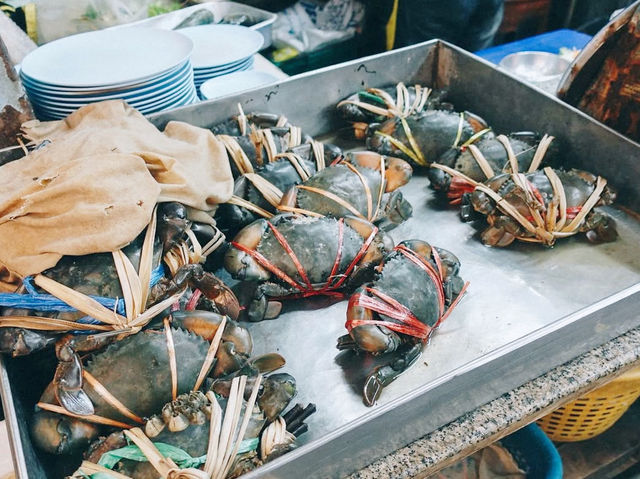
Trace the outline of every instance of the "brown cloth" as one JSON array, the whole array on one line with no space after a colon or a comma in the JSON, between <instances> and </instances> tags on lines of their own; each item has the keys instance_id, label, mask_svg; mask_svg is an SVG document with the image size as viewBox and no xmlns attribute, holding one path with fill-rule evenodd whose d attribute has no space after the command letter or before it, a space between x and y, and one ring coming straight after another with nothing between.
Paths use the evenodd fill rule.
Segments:
<instances>
[{"instance_id":1,"label":"brown cloth","mask_svg":"<svg viewBox=\"0 0 640 479\"><path fill-rule=\"evenodd\" d=\"M63 255L80 255L117 250L132 241L149 222L153 208L157 202L178 201L198 210L209 211L232 195L233 181L226 153L223 146L210 131L179 122L170 122L162 133L137 111L121 101L109 101L83 107L64 120L53 122L29 122L23 125L26 136L37 143L48 138L52 143L19 160L0 166L0 268L22 276L38 273L55 265Z\"/></svg>"},{"instance_id":2,"label":"brown cloth","mask_svg":"<svg viewBox=\"0 0 640 479\"><path fill-rule=\"evenodd\" d=\"M110 152L130 153L144 159L152 175L162 186L159 202L176 201L200 210L211 210L216 204L227 201L232 196L233 180L225 147L210 131L181 122L169 122L163 133L136 110L120 100L115 100L88 105L78 110L63 120L51 122L29 121L23 125L24 136L37 143L49 138L53 143L45 148L47 156L56 162Z\"/></svg>"}]
</instances>

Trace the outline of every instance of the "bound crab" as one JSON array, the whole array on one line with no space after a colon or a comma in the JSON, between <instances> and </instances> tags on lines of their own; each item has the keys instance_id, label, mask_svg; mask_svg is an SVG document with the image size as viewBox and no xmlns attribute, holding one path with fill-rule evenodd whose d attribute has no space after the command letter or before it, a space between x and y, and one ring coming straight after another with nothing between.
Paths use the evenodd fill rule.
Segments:
<instances>
[{"instance_id":1,"label":"bound crab","mask_svg":"<svg viewBox=\"0 0 640 479\"><path fill-rule=\"evenodd\" d=\"M346 327L349 334L339 338L337 346L340 350L350 349L376 355L388 354L389 361L367 375L363 390L363 400L368 407L374 405L384 387L392 382L418 359L424 346L438 327L446 318L462 296L467 286L459 276L460 261L447 250L434 247L421 240L408 240L400 243L391 251L386 254L374 280L358 289L350 298L347 313Z\"/></svg>"},{"instance_id":2,"label":"bound crab","mask_svg":"<svg viewBox=\"0 0 640 479\"><path fill-rule=\"evenodd\" d=\"M443 100L446 95L445 91L434 91L428 87L417 84L407 87L401 82L393 86L378 88L370 88L354 93L337 104L336 108L340 116L347 121L369 123L393 117L407 116L419 113L426 109L431 109L441 106Z\"/></svg>"},{"instance_id":3,"label":"bound crab","mask_svg":"<svg viewBox=\"0 0 640 479\"><path fill-rule=\"evenodd\" d=\"M312 216L323 216L342 217L350 215L369 221L386 230L393 228L410 217L412 213L412 207L403 197L398 188L409 182L412 175L412 169L408 163L401 159L385 157L372 152L363 151L347 154L348 160L339 159L330 166L309 178L301 184L290 189L283 197L278 209Z\"/></svg>"},{"instance_id":4,"label":"bound crab","mask_svg":"<svg viewBox=\"0 0 640 479\"><path fill-rule=\"evenodd\" d=\"M245 115L240 108L240 115L211 129L217 134L217 138L222 141L231 159L231 167L234 178L244 174L252 174L268 164L277 160L282 155L286 153L295 155L307 161L313 161L312 156L317 164L324 164L325 156L331 158L341 154L340 149L330 144L325 145L315 141L310 136L303 133L301 128L290 124L284 117L265 113Z\"/></svg>"},{"instance_id":5,"label":"bound crab","mask_svg":"<svg viewBox=\"0 0 640 479\"><path fill-rule=\"evenodd\" d=\"M273 375L265 379L242 376L234 378L228 391L223 396L210 391L205 394L199 391L184 394L162 408L162 414L154 416L147 421L144 431L137 429L114 433L93 443L75 477L84 477L91 473L112 470L134 479L167 477L167 469L172 468L175 475L181 472L189 477L230 478L236 477L282 454L295 447L295 438L306 430L305 419L316 410L313 404L304 409L298 405L286 414L280 416L295 393L295 383L289 375ZM276 406L275 416L271 417L264 411L263 404L266 398Z\"/></svg>"},{"instance_id":6,"label":"bound crab","mask_svg":"<svg viewBox=\"0 0 640 479\"><path fill-rule=\"evenodd\" d=\"M321 295L341 296L341 291L353 284L363 281L371 266L379 262L383 254L393 247L391 239L372 224L364 220L350 216L338 219L304 217L288 214L274 216L271 220L258 220L240 231L231 243L231 248L227 251L224 261L225 268L234 278L245 280L236 290L241 303L247 305L243 313L251 322L277 317L283 305L276 299Z\"/></svg>"},{"instance_id":7,"label":"bound crab","mask_svg":"<svg viewBox=\"0 0 640 479\"><path fill-rule=\"evenodd\" d=\"M463 194L472 192L474 188L474 182L482 182L491 178L500 173L509 173L513 170L506 145L508 142L516 158L518 171L524 171L531 172L537 170L543 162L550 163L548 152L554 137L546 135L540 140L537 134L530 132L523 132L513 133L508 136L502 135L495 136L490 130L486 129L475 135L457 149L451 149L442 157L438 163L433 163L427 173L432 187L437 191L444 192L451 205L461 205ZM452 174L449 170L456 170Z\"/></svg>"},{"instance_id":8,"label":"bound crab","mask_svg":"<svg viewBox=\"0 0 640 479\"><path fill-rule=\"evenodd\" d=\"M245 136L252 130L276 128L288 129L291 125L287 118L281 115L264 112L256 112L245 114L240 104L237 104L238 114L209 128L215 135Z\"/></svg>"},{"instance_id":9,"label":"bound crab","mask_svg":"<svg viewBox=\"0 0 640 479\"><path fill-rule=\"evenodd\" d=\"M215 216L218 225L225 234L233 235L243 227L260 217L269 218L276 213L284 192L293 186L307 180L316 173L324 169L326 164L333 162L341 153L339 149L316 142L312 142L297 146L285 152L275 155L273 159L261 167L247 171L236 179L234 186L234 194L228 202L220 205Z\"/></svg>"},{"instance_id":10,"label":"bound crab","mask_svg":"<svg viewBox=\"0 0 640 479\"><path fill-rule=\"evenodd\" d=\"M200 265L189 263L202 260L208 251L217 248L224 238L212 226L191 221L187 218L185 206L169 203L162 206L157 216L159 224L156 236L156 215L148 229L129 245L113 253L99 253L75 257L64 256L56 266L33 277L24 278L23 284L16 293L0 294L0 305L3 309L0 319L0 352L14 356L23 356L52 345L66 332L109 332L113 340L117 334L136 332L157 314L181 296L188 287L198 291L198 297L216 311L236 317L239 309L236 298L224 284L210 273L205 273ZM165 247L164 254L165 263L161 263L163 252L162 243ZM138 296L132 294L132 281ZM207 243L202 247L198 238ZM175 273L174 280L167 278Z\"/></svg>"},{"instance_id":11,"label":"bound crab","mask_svg":"<svg viewBox=\"0 0 640 479\"><path fill-rule=\"evenodd\" d=\"M378 124L373 123L355 134L357 138L366 139L367 148L381 154L402 158L419 166L428 166L432 163L441 161L441 158L451 150L456 150L459 146L472 139L474 135L488 128L486 123L478 116L467 112L459 113L447 110L427 110L420 113L406 117L395 117Z\"/></svg>"},{"instance_id":12,"label":"bound crab","mask_svg":"<svg viewBox=\"0 0 640 479\"><path fill-rule=\"evenodd\" d=\"M612 204L617 194L607 183L606 179L585 171L573 169L568 171L558 170L549 167L524 174L517 172L518 164L510 145L506 144L513 172L500 174L483 183L476 183L474 192L464 197L467 207L462 209L462 220L469 220L471 208L485 217L490 226L482 232L481 239L486 245L504 247L516 240L539 243L552 247L557 239L585 232L589 241L600 242L613 241L617 236L614 220L593 207Z\"/></svg>"},{"instance_id":13,"label":"bound crab","mask_svg":"<svg viewBox=\"0 0 640 479\"><path fill-rule=\"evenodd\" d=\"M85 337L84 341L75 341L73 351L66 342L58 345L58 355L64 362L59 365L53 380L42 395L31 423L33 441L42 449L53 454L72 454L83 449L107 426L125 428L144 423L143 419L159 411L165 403L186 392L199 390L209 375L224 378L250 366L263 372L275 370L284 365L284 359L275 353L250 360L252 341L247 330L226 317L208 311L176 311L162 323L161 330L147 329L119 340L82 362L76 354L86 346L93 350L101 338Z\"/></svg>"}]
</instances>

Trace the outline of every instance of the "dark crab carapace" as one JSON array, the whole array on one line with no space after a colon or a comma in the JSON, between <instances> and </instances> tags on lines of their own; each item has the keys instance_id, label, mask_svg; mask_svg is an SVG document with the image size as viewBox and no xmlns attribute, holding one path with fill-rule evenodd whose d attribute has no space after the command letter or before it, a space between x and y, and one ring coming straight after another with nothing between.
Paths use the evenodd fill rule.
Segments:
<instances>
[{"instance_id":1,"label":"dark crab carapace","mask_svg":"<svg viewBox=\"0 0 640 479\"><path fill-rule=\"evenodd\" d=\"M460 204L462 195L473 191L475 182L483 182L500 173L511 173L515 161L516 171L523 172L535 171L542 165L549 165L557 155L557 151L551 151L553 137L546 135L540 138L538 134L531 132L519 132L496 136L489 130L485 130L457 149L452 149L427 171L432 189L445 193L450 203L455 205Z\"/></svg>"},{"instance_id":2,"label":"dark crab carapace","mask_svg":"<svg viewBox=\"0 0 640 479\"><path fill-rule=\"evenodd\" d=\"M340 116L347 121L370 123L376 121L382 121L387 118L397 116L406 116L420 113L424 110L440 107L446 94L443 90L433 90L429 87L417 84L406 87L402 82L395 85L377 88L372 87L356 92L338 103L336 108Z\"/></svg>"},{"instance_id":3,"label":"dark crab carapace","mask_svg":"<svg viewBox=\"0 0 640 479\"><path fill-rule=\"evenodd\" d=\"M109 345L104 351L92 355L84 365L69 360L66 373L60 377L58 371L54 380L40 398L42 410L37 410L32 422L32 436L36 444L45 451L58 454L68 454L83 448L100 431L96 426L67 415L49 412L46 404L60 405L68 411L84 416L89 415L91 421L107 419L107 423L134 424L160 409L163 404L171 400L174 380L177 394L188 392L195 386L209 348L208 338L213 336L222 322L223 316L208 311L182 311L173 313L172 326L161 331L145 330ZM211 374L222 376L230 374L246 366L253 346L247 330L227 318L226 323ZM190 328L199 334L194 333L182 328ZM176 366L174 375L172 363Z\"/></svg>"},{"instance_id":4,"label":"dark crab carapace","mask_svg":"<svg viewBox=\"0 0 640 479\"><path fill-rule=\"evenodd\" d=\"M305 143L277 155L273 160L254 170L250 173L246 173L238 177L234 184L234 195L228 202L219 205L215 217L218 226L226 235L233 236L242 228L260 217L270 216L277 212L277 205L282 198L282 193L308 179L343 154L340 149L329 144L311 143Z\"/></svg>"},{"instance_id":5,"label":"dark crab carapace","mask_svg":"<svg viewBox=\"0 0 640 479\"><path fill-rule=\"evenodd\" d=\"M381 154L399 157L407 160L419 166L428 166L432 163L440 161L443 155L463 144L475 134L487 128L486 122L478 116L468 112L460 113L444 110L428 110L419 114L407 117L392 118L379 124L370 124L366 132L366 142L368 148Z\"/></svg>"},{"instance_id":6,"label":"dark crab carapace","mask_svg":"<svg viewBox=\"0 0 640 479\"><path fill-rule=\"evenodd\" d=\"M351 349L375 355L389 354L389 361L374 370L367 376L363 390L364 404L373 405L384 387L389 384L418 359L425 344L456 303L466 286L458 274L460 266L459 260L449 251L434 247L421 240L408 240L400 243L386 255L375 280L359 288L349 301L346 325L349 334L338 338L338 350Z\"/></svg>"},{"instance_id":7,"label":"dark crab carapace","mask_svg":"<svg viewBox=\"0 0 640 479\"><path fill-rule=\"evenodd\" d=\"M279 455L294 447L295 438L307 430L303 421L316 410L312 405L303 409L298 406L283 416L284 420L280 416L296 393L295 379L288 374L275 374L264 378L261 384L256 405L253 409L243 438L242 451L233 461L234 465L225 477L232 478L250 470L271 459L273 455ZM156 443L168 444L183 451L193 458L203 458L207 454L210 438L210 421L214 400L224 409L228 396L196 391L181 395L173 401L163 406L161 411L147 420L144 429L146 436ZM125 459L126 454L118 454L128 445L123 432L116 432L93 443L85 455L86 459L93 463L99 463L106 458L111 469L134 479L156 479L161 477L148 461L139 462ZM270 448L259 447L260 436L266 433L265 425L273 422L277 418L284 423L288 433L283 436L283 443L270 444ZM275 416L270 418L266 414L260 402L276 403ZM254 381L248 379L244 398L248 400L253 389ZM114 465L109 459L115 455L119 459ZM273 442L270 438L263 438L262 441Z\"/></svg>"},{"instance_id":8,"label":"dark crab carapace","mask_svg":"<svg viewBox=\"0 0 640 479\"><path fill-rule=\"evenodd\" d=\"M592 207L612 204L616 197L616 191L608 185L605 179L585 171L572 169L568 171L558 170L547 167L524 175L500 174L478 187L468 198L473 209L485 217L489 225L480 235L485 245L502 247L510 245L516 239L523 241L541 243L551 247L558 238L571 236L583 231L591 242L603 242L614 241L617 236L614 220L601 211Z\"/></svg>"},{"instance_id":9,"label":"dark crab carapace","mask_svg":"<svg viewBox=\"0 0 640 479\"><path fill-rule=\"evenodd\" d=\"M225 256L225 267L236 279L246 280L235 289L241 303L247 305L245 312L249 320L258 321L279 315L281 305L275 298L304 297L318 295L334 295L353 284L381 259L384 253L392 248L392 240L369 222L350 216L337 220L332 218L314 218L285 214L276 216L270 220L258 220L239 232Z\"/></svg>"},{"instance_id":10,"label":"dark crab carapace","mask_svg":"<svg viewBox=\"0 0 640 479\"><path fill-rule=\"evenodd\" d=\"M412 213L412 207L403 197L399 188L409 182L412 175L412 168L407 162L399 158L387 157L367 151L349 153L345 160L337 162L314 175L300 185L293 187L283 196L279 209L286 211L293 211L305 214L338 217L353 215L374 223L386 230L396 226L410 217Z\"/></svg>"}]
</instances>

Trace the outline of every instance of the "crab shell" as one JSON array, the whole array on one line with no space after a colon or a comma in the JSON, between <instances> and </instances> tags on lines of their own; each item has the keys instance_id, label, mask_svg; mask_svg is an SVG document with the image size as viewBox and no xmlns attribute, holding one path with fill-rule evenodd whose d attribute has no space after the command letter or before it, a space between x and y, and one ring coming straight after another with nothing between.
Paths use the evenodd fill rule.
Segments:
<instances>
[{"instance_id":1,"label":"crab shell","mask_svg":"<svg viewBox=\"0 0 640 479\"><path fill-rule=\"evenodd\" d=\"M306 177L301 177L300 173L287 158L281 157L265 164L254 172L259 175L281 191L285 192L292 187L301 183ZM215 217L217 225L226 236L233 236L242 228L259 218L259 215L241 206L230 203L219 204ZM263 194L242 174L234 182L234 195L247 200L259 207L269 212L275 212L275 208L265 199ZM317 173L317 164L315 160L311 143L306 143L290 149L287 153L292 153L299 158L304 169L311 175ZM330 164L333 160L341 155L342 151L336 146L329 144L324 144L324 164Z\"/></svg>"},{"instance_id":2,"label":"crab shell","mask_svg":"<svg viewBox=\"0 0 640 479\"><path fill-rule=\"evenodd\" d=\"M496 246L507 246L511 241L502 240L495 243L492 233L497 234L497 230L506 227L514 230L509 232L509 236L522 235L533 235L521 229L509 216L498 209L494 201L484 192L477 190L471 194L471 203L475 211L487 216L488 221L496 228L490 228L484 232L482 238L484 243ZM560 170L554 170L561 182L565 193L567 210L578 208L583 206L595 188L597 177L591 173L581 170L573 169L568 171ZM513 182L511 175L505 173L488 180L485 184L498 193L507 201L516 208L519 213L527 218L530 214L525 193ZM525 175L527 181L538 191L546 209L553 197L553 189L549 180L544 171L539 170ZM595 206L608 205L614 202L617 195L615 190L607 184ZM608 233L601 238L602 241L612 241L616 236L614 223L606 217L600 214L602 225ZM591 225L582 225L588 230Z\"/></svg>"},{"instance_id":3,"label":"crab shell","mask_svg":"<svg viewBox=\"0 0 640 479\"><path fill-rule=\"evenodd\" d=\"M281 119L280 115L264 112L254 112L246 115L247 123L247 132L251 130L251 128L274 128ZM239 114L209 128L215 135L224 134L234 136L242 136L243 134L240 129ZM288 127L289 123L285 121L283 125L284 127Z\"/></svg>"},{"instance_id":4,"label":"crab shell","mask_svg":"<svg viewBox=\"0 0 640 479\"><path fill-rule=\"evenodd\" d=\"M55 266L46 270L42 274L66 286L86 295L114 298L123 297L118 275L111 253L96 253L82 256L63 256ZM55 343L59 335L50 333L19 328L0 328L0 353L10 354L14 357L27 355ZM143 238L142 234L127 246L122 249L137 270L139 263ZM84 316L83 312L34 312L37 316L63 319L74 321ZM2 309L2 316L26 316L33 315L34 311L23 309L6 307ZM160 242L157 238L154 247L153 267L157 266L161 260L162 250ZM26 292L23 285L17 292L22 293Z\"/></svg>"},{"instance_id":5,"label":"crab shell","mask_svg":"<svg viewBox=\"0 0 640 479\"><path fill-rule=\"evenodd\" d=\"M506 149L493 133L489 132L473 143L479 150L495 173L511 173L511 166ZM460 147L449 151L440 158L440 163L456 170L475 181L483 182L488 179L471 153L469 148ZM528 171L536 152L535 144L539 139L537 134L529 132L512 133L508 138L509 142L518 162L518 172ZM432 168L427 172L433 189L444 191L448 191L451 184L451 176L438 168ZM543 164L550 164L556 156L557 151L552 145L543 158ZM453 200L458 196L448 196ZM470 185L469 192L474 188Z\"/></svg>"},{"instance_id":6,"label":"crab shell","mask_svg":"<svg viewBox=\"0 0 640 479\"><path fill-rule=\"evenodd\" d=\"M441 314L438 297L438 287L424 269L418 266L398 251L392 251L386 255L377 278L356 291L366 295L365 287L370 287L389 296L411 311L419 321L432 328L439 319ZM416 338L405 334L393 332L385 326L377 325L358 325L351 329L350 334L358 349L374 354L379 354L395 351L401 342L419 342ZM436 248L442 262L443 272L443 282L457 281L461 285L462 281L458 276L460 263L456 256L444 249ZM398 320L380 313L376 313L350 301L347 312L347 317L352 320L365 319L382 320L400 324ZM398 243L413 251L436 268L432 258L432 246L422 240L409 240Z\"/></svg>"},{"instance_id":7,"label":"crab shell","mask_svg":"<svg viewBox=\"0 0 640 479\"><path fill-rule=\"evenodd\" d=\"M351 167L343 162L327 167L304 182L303 186L325 191L334 196L343 200L357 211L364 218L374 221L384 215L384 203L381 194L393 192L408 182L412 175L412 167L405 161L397 158L385 157L373 152L363 151L349 154L349 161L356 166ZM355 213L347 207L324 195L308 189L293 187L283 196L281 205L297 206L305 210L335 217L343 217ZM380 169L381 160L385 162L385 177L381 178ZM375 217L369 217L375 214L377 204L382 205ZM369 198L372 204L367 204ZM365 185L369 191L369 197ZM409 217L411 212L409 205Z\"/></svg>"},{"instance_id":8,"label":"crab shell","mask_svg":"<svg viewBox=\"0 0 640 479\"><path fill-rule=\"evenodd\" d=\"M167 403L152 417L147 421L144 428L145 432L153 441L178 447L193 457L200 457L206 454L209 442L211 403L208 397L201 392L190 392L178 396L176 400ZM243 439L259 437L263 427L281 414L297 393L295 380L290 374L280 373L265 377ZM116 432L107 437L94 442L86 454L88 460L97 463L104 453L128 445L122 432ZM155 479L160 477L155 469L147 462L137 462L122 459L115 470L135 479ZM245 462L249 459L255 459L254 467L261 463L254 453L246 453L247 457L238 458ZM251 394L253 380L249 379L246 384L245 399ZM227 399L217 399L223 411ZM265 413L264 404L269 406L271 416Z\"/></svg>"},{"instance_id":9,"label":"crab shell","mask_svg":"<svg viewBox=\"0 0 640 479\"><path fill-rule=\"evenodd\" d=\"M419 150L427 163L439 161L442 155L451 149L466 142L473 134L486 128L486 123L481 119L470 114L439 110L427 110L420 114L407 117L405 121ZM407 137L401 118L394 118L377 125L371 125L368 133L367 144L368 148L381 154L399 157L410 161L414 161L384 136L379 133L391 136L409 148L411 147L411 140Z\"/></svg>"},{"instance_id":10,"label":"crab shell","mask_svg":"<svg viewBox=\"0 0 640 479\"><path fill-rule=\"evenodd\" d=\"M373 105L377 107L385 108L382 98L374 92L377 89L368 89L365 91L360 91L355 93L344 99L348 102L340 102L336 107L339 115L345 120L355 122L365 122L367 123L384 120L385 118L349 102L352 101L359 101ZM442 90L436 90L431 92L427 101L423 109L434 109L440 106L446 95L446 91ZM397 93L397 89L396 85L381 87L377 90L382 90L395 100ZM409 103L413 105L416 95L416 89L414 84L406 87L409 94ZM375 101L373 97L379 98L381 101Z\"/></svg>"},{"instance_id":11,"label":"crab shell","mask_svg":"<svg viewBox=\"0 0 640 479\"><path fill-rule=\"evenodd\" d=\"M278 215L270 220L291 247L312 284L320 286L324 285L329 278L338 254L339 222L332 218L311 218L292 215ZM266 220L258 220L239 232L233 241L256 251L295 280L304 283L292 259L278 241ZM345 217L342 250L336 275L342 274L357 256L365 241L374 230L373 224L353 217ZM224 263L226 269L234 277L241 280L278 281L272 274L247 253L233 247L226 252ZM392 248L392 240L386 235L379 231L359 263L361 267L379 261L383 253Z\"/></svg>"},{"instance_id":12,"label":"crab shell","mask_svg":"<svg viewBox=\"0 0 640 479\"><path fill-rule=\"evenodd\" d=\"M166 335L163 331L146 330L113 343L103 351L92 356L84 368L116 398L138 417L150 416L172 399L172 381ZM98 434L99 428L83 421L45 411L37 411L32 423L32 436L36 444L45 451L59 454L70 453L84 446ZM178 394L190 391L194 386L209 348L209 343L204 337L182 329L171 328L176 357ZM230 340L221 344L214 373L223 374L243 366L237 363L238 356L248 358L251 347L251 340L235 330L239 327L232 321L228 320L223 336ZM133 422L114 408L85 379L83 389L92 401L96 415L126 423ZM176 313L176 321L198 330L198 323L203 323L212 312L187 312L193 314L183 315ZM54 385L52 382L40 398L42 402L55 404Z\"/></svg>"}]
</instances>

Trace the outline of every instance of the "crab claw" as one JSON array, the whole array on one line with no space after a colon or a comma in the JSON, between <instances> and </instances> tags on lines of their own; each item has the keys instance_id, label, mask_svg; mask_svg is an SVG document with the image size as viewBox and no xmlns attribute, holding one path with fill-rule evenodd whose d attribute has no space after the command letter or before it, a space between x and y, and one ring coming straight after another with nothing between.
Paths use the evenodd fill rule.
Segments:
<instances>
[{"instance_id":1,"label":"crab claw","mask_svg":"<svg viewBox=\"0 0 640 479\"><path fill-rule=\"evenodd\" d=\"M481 235L481 239L484 244L488 246L505 247L511 244L515 240L515 236L508 231L504 227L491 226L484 230Z\"/></svg>"},{"instance_id":2,"label":"crab claw","mask_svg":"<svg viewBox=\"0 0 640 479\"><path fill-rule=\"evenodd\" d=\"M394 358L387 364L374 369L367 377L363 389L363 400L365 404L370 407L374 405L380 396L382 389L391 383L401 374L417 361L421 354L421 343L412 345L409 349L405 349L394 354Z\"/></svg>"},{"instance_id":3,"label":"crab claw","mask_svg":"<svg viewBox=\"0 0 640 479\"><path fill-rule=\"evenodd\" d=\"M39 448L51 454L72 454L79 453L85 450L90 443L98 437L99 433L99 426L81 420L42 410L37 410L34 415L31 422L31 436Z\"/></svg>"},{"instance_id":4,"label":"crab claw","mask_svg":"<svg viewBox=\"0 0 640 479\"><path fill-rule=\"evenodd\" d=\"M513 219L504 216L500 216L490 222L491 225L482 232L481 237L482 242L487 246L506 247L512 243L520 232L520 227Z\"/></svg>"},{"instance_id":5,"label":"crab claw","mask_svg":"<svg viewBox=\"0 0 640 479\"><path fill-rule=\"evenodd\" d=\"M377 226L384 231L389 231L405 221L411 217L413 213L413 207L402 195L401 191L397 190L390 194L390 196L385 209L385 216L380 220L376 221Z\"/></svg>"},{"instance_id":6,"label":"crab claw","mask_svg":"<svg viewBox=\"0 0 640 479\"><path fill-rule=\"evenodd\" d=\"M271 275L268 270L259 265L255 259L245 252L237 248L233 247L228 249L224 258L224 264L225 268L234 278L242 280L250 280L265 281L269 279ZM264 233L268 229L268 224L266 220L261 219L256 221L245 227L234 237L234 242L240 244L246 248L255 250L260 242Z\"/></svg>"},{"instance_id":7,"label":"crab claw","mask_svg":"<svg viewBox=\"0 0 640 479\"><path fill-rule=\"evenodd\" d=\"M295 378L289 374L285 373L278 373L265 378L262 385L262 389L258 397L258 404L268 420L270 422L277 418L280 414L288 405L293 398L297 393L297 388Z\"/></svg>"},{"instance_id":8,"label":"crab claw","mask_svg":"<svg viewBox=\"0 0 640 479\"><path fill-rule=\"evenodd\" d=\"M366 406L374 406L378 399L384 386L383 381L379 376L380 368L373 374L368 376L365 383L363 390L363 400Z\"/></svg>"},{"instance_id":9,"label":"crab claw","mask_svg":"<svg viewBox=\"0 0 640 479\"><path fill-rule=\"evenodd\" d=\"M174 280L176 283L181 284L186 280L189 284L198 289L203 293L205 297L213 302L221 313L226 315L233 319L237 319L240 312L240 306L236 297L230 288L214 275L205 271L200 264L189 264L182 267L176 274Z\"/></svg>"},{"instance_id":10,"label":"crab claw","mask_svg":"<svg viewBox=\"0 0 640 479\"><path fill-rule=\"evenodd\" d=\"M284 358L280 354L274 353L269 353L257 357L250 360L250 364L260 372L264 374L269 373L278 369L284 366L286 362Z\"/></svg>"},{"instance_id":11,"label":"crab claw","mask_svg":"<svg viewBox=\"0 0 640 479\"><path fill-rule=\"evenodd\" d=\"M187 211L185 206L177 202L169 202L160 204L158 212L158 230L163 246L163 250L167 251L177 244L177 243L191 223L187 218Z\"/></svg>"},{"instance_id":12,"label":"crab claw","mask_svg":"<svg viewBox=\"0 0 640 479\"><path fill-rule=\"evenodd\" d=\"M55 386L54 392L57 400L66 410L74 414L84 416L90 415L94 413L94 407L90 398L82 389L83 380L82 365L77 354L71 352L71 356L60 361L57 367L54 377L53 382Z\"/></svg>"},{"instance_id":13,"label":"crab claw","mask_svg":"<svg viewBox=\"0 0 640 479\"><path fill-rule=\"evenodd\" d=\"M611 242L616 240L618 235L615 221L607 215L597 211L593 211L589 216L584 227L589 228L586 232L586 236L589 241L595 243Z\"/></svg>"}]
</instances>

